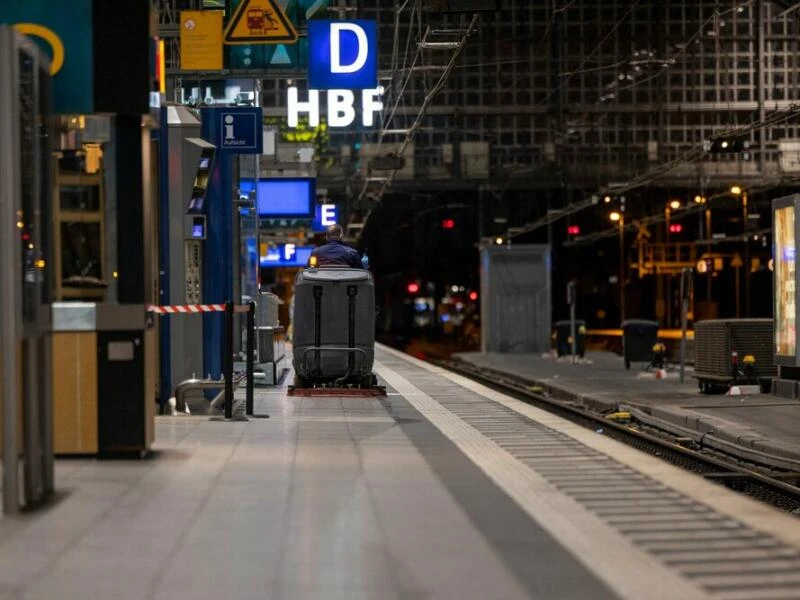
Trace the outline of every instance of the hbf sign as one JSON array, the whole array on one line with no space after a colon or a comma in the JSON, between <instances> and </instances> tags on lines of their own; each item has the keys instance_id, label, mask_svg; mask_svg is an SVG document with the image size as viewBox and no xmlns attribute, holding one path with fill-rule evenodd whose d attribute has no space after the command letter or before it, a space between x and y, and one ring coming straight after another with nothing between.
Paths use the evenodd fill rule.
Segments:
<instances>
[{"instance_id":1,"label":"hbf sign","mask_svg":"<svg viewBox=\"0 0 800 600\"><path fill-rule=\"evenodd\" d=\"M327 109L327 125L332 128L348 127L356 121L356 96L353 91L345 89L332 89L326 91ZM316 89L308 90L308 101L300 100L299 91L297 87L292 86L287 89L287 100L288 126L294 128L298 126L300 113L305 113L308 117L310 127L317 127L320 123L320 91ZM360 96L361 103L360 108L362 115L361 121L365 127L372 127L375 122L375 115L381 112L384 108L381 98L385 90L381 87L362 90Z\"/></svg>"},{"instance_id":2,"label":"hbf sign","mask_svg":"<svg viewBox=\"0 0 800 600\"><path fill-rule=\"evenodd\" d=\"M334 21L330 20L309 20L308 25L309 47L309 88L321 90L336 89L374 89L378 87L377 66L378 53L377 40L377 23L373 20Z\"/></svg>"}]
</instances>

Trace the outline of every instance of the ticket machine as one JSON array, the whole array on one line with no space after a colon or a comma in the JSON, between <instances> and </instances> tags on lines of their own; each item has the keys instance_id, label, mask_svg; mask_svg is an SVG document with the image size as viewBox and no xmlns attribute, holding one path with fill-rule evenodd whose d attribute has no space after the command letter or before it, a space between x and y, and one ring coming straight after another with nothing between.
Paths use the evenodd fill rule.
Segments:
<instances>
[{"instance_id":1,"label":"ticket machine","mask_svg":"<svg viewBox=\"0 0 800 600\"><path fill-rule=\"evenodd\" d=\"M167 215L161 215L162 245L166 255L161 262L167 266L162 284L161 305L200 304L204 302L203 293L205 246L208 233L208 191L216 157L216 146L200 138L201 129L200 120L187 107L176 105L165 107L166 119L162 119L162 133L167 139L166 197L168 197ZM166 397L182 381L194 377L201 378L205 376L203 368L203 333L202 314L190 314L162 317L161 344L162 353L161 374L161 387Z\"/></svg>"}]
</instances>

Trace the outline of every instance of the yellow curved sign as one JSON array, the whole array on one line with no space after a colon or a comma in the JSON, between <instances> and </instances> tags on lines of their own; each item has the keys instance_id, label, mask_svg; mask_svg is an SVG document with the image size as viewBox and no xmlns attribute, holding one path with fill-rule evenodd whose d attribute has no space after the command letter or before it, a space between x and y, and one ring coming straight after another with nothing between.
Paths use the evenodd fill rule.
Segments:
<instances>
[{"instance_id":1,"label":"yellow curved sign","mask_svg":"<svg viewBox=\"0 0 800 600\"><path fill-rule=\"evenodd\" d=\"M53 56L50 68L50 74L55 75L63 66L65 56L65 52L63 43L59 36L52 30L44 26L32 23L20 23L13 26L22 34L39 37L46 41L52 49Z\"/></svg>"}]
</instances>

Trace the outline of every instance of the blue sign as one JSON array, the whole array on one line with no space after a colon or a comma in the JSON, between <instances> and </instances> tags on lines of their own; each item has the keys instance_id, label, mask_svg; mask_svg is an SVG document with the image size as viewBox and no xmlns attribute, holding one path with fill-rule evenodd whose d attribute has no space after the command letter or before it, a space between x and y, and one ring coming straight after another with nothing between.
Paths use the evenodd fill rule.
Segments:
<instances>
[{"instance_id":1,"label":"blue sign","mask_svg":"<svg viewBox=\"0 0 800 600\"><path fill-rule=\"evenodd\" d=\"M306 267L314 247L310 246L298 246L292 243L287 243L268 248L266 256L261 256L260 264L262 268L297 267Z\"/></svg>"},{"instance_id":2,"label":"blue sign","mask_svg":"<svg viewBox=\"0 0 800 600\"><path fill-rule=\"evenodd\" d=\"M333 89L373 89L378 87L378 64L377 25L375 20L334 21L330 20L310 20L308 24L309 52L309 88L318 90Z\"/></svg>"},{"instance_id":3,"label":"blue sign","mask_svg":"<svg viewBox=\"0 0 800 600\"><path fill-rule=\"evenodd\" d=\"M202 125L203 137L220 150L238 154L261 154L263 150L263 113L261 107L220 107L202 109Z\"/></svg>"},{"instance_id":4,"label":"blue sign","mask_svg":"<svg viewBox=\"0 0 800 600\"><path fill-rule=\"evenodd\" d=\"M326 230L328 226L333 225L338 223L339 215L338 206L334 204L317 204L315 210L315 215L312 224L312 230L318 232Z\"/></svg>"},{"instance_id":5,"label":"blue sign","mask_svg":"<svg viewBox=\"0 0 800 600\"><path fill-rule=\"evenodd\" d=\"M5 0L0 3L0 23L14 24L21 33L26 34L40 46L51 61L51 73L53 77L53 111L60 114L91 114L94 110L92 0L61 0L57 2L50 0Z\"/></svg>"}]
</instances>

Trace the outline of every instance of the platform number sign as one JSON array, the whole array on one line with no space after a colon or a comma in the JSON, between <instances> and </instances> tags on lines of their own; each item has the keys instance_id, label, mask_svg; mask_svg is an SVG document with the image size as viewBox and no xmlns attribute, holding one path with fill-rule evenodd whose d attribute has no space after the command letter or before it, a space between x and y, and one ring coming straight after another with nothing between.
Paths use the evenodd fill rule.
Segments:
<instances>
[{"instance_id":1,"label":"platform number sign","mask_svg":"<svg viewBox=\"0 0 800 600\"><path fill-rule=\"evenodd\" d=\"M308 24L309 48L309 85L311 89L322 90L331 90L374 89L378 86L377 69L378 48L377 43L377 25L375 20L354 20L348 21L310 20Z\"/></svg>"}]
</instances>

